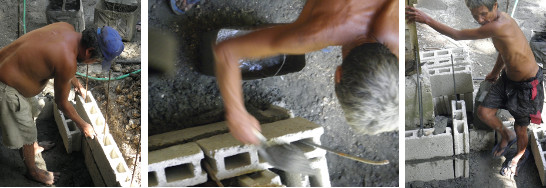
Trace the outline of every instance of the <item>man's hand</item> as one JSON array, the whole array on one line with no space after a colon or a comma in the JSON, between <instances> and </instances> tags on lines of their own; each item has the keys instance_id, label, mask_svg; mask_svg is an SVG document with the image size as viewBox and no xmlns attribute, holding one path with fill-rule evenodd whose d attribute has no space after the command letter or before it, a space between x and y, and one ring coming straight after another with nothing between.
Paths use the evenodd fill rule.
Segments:
<instances>
[{"instance_id":1,"label":"man's hand","mask_svg":"<svg viewBox=\"0 0 546 188\"><path fill-rule=\"evenodd\" d=\"M84 125L78 125L78 126L83 133L84 133L85 137L93 139L95 138L96 134L93 128L90 124L86 123L82 124Z\"/></svg>"},{"instance_id":2,"label":"man's hand","mask_svg":"<svg viewBox=\"0 0 546 188\"><path fill-rule=\"evenodd\" d=\"M87 91L83 86L80 85L79 87L75 87L74 89L76 93L79 93L85 100Z\"/></svg>"},{"instance_id":3,"label":"man's hand","mask_svg":"<svg viewBox=\"0 0 546 188\"><path fill-rule=\"evenodd\" d=\"M413 7L407 6L406 7L406 17L408 20L408 22L417 22L421 23L428 24L431 18L427 15L421 11Z\"/></svg>"},{"instance_id":4,"label":"man's hand","mask_svg":"<svg viewBox=\"0 0 546 188\"><path fill-rule=\"evenodd\" d=\"M238 140L246 144L253 144L257 145L261 143L255 135L253 131L256 130L261 131L260 125L258 121L251 115L245 111L246 112L234 113L226 114L226 117L231 134Z\"/></svg>"},{"instance_id":5,"label":"man's hand","mask_svg":"<svg viewBox=\"0 0 546 188\"><path fill-rule=\"evenodd\" d=\"M485 80L488 81L495 82L498 78L500 73L496 72L492 72L494 71L490 72L487 76L486 74Z\"/></svg>"}]
</instances>

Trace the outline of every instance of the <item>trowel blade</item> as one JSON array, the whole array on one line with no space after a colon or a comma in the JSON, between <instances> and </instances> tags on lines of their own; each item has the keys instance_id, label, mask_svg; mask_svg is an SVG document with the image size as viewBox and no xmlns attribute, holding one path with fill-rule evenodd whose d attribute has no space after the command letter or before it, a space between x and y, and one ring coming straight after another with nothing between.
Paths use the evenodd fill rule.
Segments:
<instances>
[{"instance_id":1,"label":"trowel blade","mask_svg":"<svg viewBox=\"0 0 546 188\"><path fill-rule=\"evenodd\" d=\"M293 145L287 144L282 144L280 145L276 145L264 147L259 147L258 151L263 158L271 165L278 169L289 172L307 174L314 174L314 172L310 165L310 161L306 158L304 154L300 149Z\"/></svg>"}]
</instances>

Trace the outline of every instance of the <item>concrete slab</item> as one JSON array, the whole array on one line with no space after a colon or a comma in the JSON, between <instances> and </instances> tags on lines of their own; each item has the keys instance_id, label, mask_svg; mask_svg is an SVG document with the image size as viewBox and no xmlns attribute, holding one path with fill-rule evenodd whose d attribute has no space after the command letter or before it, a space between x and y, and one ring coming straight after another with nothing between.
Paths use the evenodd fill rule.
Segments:
<instances>
[{"instance_id":1,"label":"concrete slab","mask_svg":"<svg viewBox=\"0 0 546 188\"><path fill-rule=\"evenodd\" d=\"M424 134L421 138L417 136L417 130L411 130L405 132L405 149L406 161L410 160L423 159L427 159L437 157L452 156L454 152L452 131L450 127L446 127L445 133L434 135L432 134L434 130L433 128L428 129L424 129Z\"/></svg>"},{"instance_id":2,"label":"concrete slab","mask_svg":"<svg viewBox=\"0 0 546 188\"><path fill-rule=\"evenodd\" d=\"M193 143L187 143L149 152L148 166L149 180L148 186L175 186L180 187L191 186L203 183L207 181L207 176L201 166L201 161L204 157L203 153L197 144L192 142Z\"/></svg>"}]
</instances>

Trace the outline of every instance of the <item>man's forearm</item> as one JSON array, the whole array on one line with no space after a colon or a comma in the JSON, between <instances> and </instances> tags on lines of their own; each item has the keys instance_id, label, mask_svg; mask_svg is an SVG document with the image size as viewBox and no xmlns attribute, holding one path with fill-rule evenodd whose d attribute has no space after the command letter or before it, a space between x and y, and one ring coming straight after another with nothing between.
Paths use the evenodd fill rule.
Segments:
<instances>
[{"instance_id":1,"label":"man's forearm","mask_svg":"<svg viewBox=\"0 0 546 188\"><path fill-rule=\"evenodd\" d=\"M230 53L225 45L221 45L216 47L215 46L216 66L216 75L220 91L225 105L226 115L228 115L231 113L246 110L244 106L241 83L241 74L240 70L238 66L238 62L239 58Z\"/></svg>"},{"instance_id":2,"label":"man's forearm","mask_svg":"<svg viewBox=\"0 0 546 188\"><path fill-rule=\"evenodd\" d=\"M64 100L60 102L58 101L56 101L58 108L70 119L75 122L77 126L81 128L80 126L86 123L79 115L76 111L74 107L66 100Z\"/></svg>"}]
</instances>

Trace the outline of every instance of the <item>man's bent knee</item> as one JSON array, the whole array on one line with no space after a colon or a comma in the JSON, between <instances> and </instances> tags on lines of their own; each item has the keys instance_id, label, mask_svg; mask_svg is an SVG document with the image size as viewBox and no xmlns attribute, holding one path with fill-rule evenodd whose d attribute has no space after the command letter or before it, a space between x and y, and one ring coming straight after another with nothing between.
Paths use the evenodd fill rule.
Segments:
<instances>
[{"instance_id":1,"label":"man's bent knee","mask_svg":"<svg viewBox=\"0 0 546 188\"><path fill-rule=\"evenodd\" d=\"M484 107L480 105L478 108L478 110L477 114L481 121L486 121L492 118L496 117L496 115L497 109L490 108Z\"/></svg>"}]
</instances>

